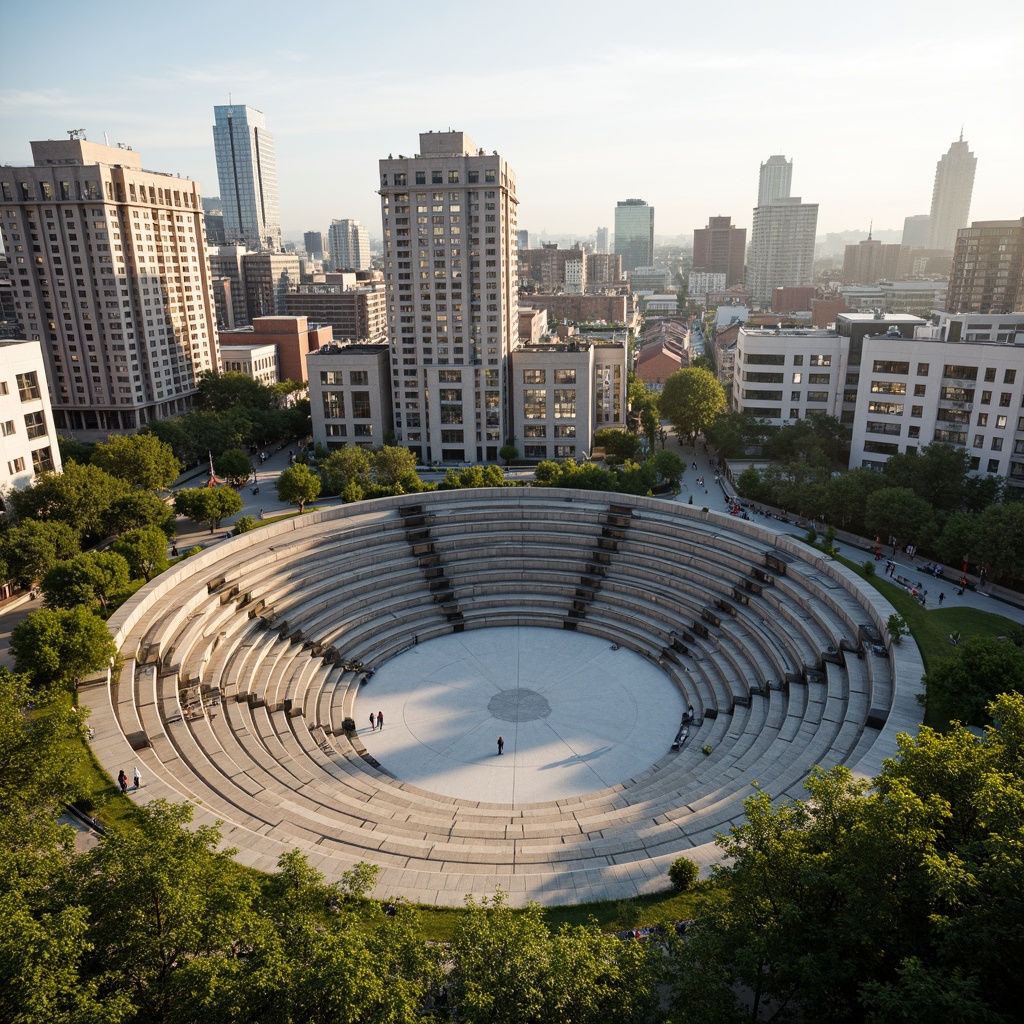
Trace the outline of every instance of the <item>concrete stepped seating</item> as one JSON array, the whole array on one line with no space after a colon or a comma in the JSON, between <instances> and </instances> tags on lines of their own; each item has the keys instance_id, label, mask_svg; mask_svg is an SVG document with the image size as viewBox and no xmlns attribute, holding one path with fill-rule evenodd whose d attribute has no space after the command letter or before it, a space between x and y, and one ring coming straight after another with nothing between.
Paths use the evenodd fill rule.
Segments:
<instances>
[{"instance_id":1,"label":"concrete stepped seating","mask_svg":"<svg viewBox=\"0 0 1024 1024\"><path fill-rule=\"evenodd\" d=\"M105 765L133 756L153 781L144 794L192 801L198 821L224 820L225 841L239 846L241 860L267 871L283 851L298 846L333 878L362 858L382 866L378 892L458 905L464 892L510 888L514 900L600 890L615 898L655 887L672 857L696 850L713 860L713 835L738 820L752 778L776 795L798 795L812 765L877 763L906 705L896 679L912 677L898 648L890 659L858 654L861 622L884 634L884 615L857 583L796 543L763 534L754 525L660 501L537 488L418 494L331 509L275 524L188 559L137 595L110 622L125 660L119 683L85 688ZM361 684L374 668L414 644L455 631L515 624L574 629L627 647L658 665L697 712L687 743L679 751L654 751L650 768L607 789L539 804L507 805L462 801L417 789L391 776L341 724L356 709Z\"/></svg>"}]
</instances>

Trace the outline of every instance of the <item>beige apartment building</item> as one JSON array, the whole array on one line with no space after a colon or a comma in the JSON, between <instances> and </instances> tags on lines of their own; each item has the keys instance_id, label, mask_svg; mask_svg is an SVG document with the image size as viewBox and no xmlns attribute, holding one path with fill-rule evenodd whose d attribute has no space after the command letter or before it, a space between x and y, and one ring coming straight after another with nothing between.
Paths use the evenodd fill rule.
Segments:
<instances>
[{"instance_id":1,"label":"beige apartment building","mask_svg":"<svg viewBox=\"0 0 1024 1024\"><path fill-rule=\"evenodd\" d=\"M496 153L488 154L462 132L428 132L419 135L419 154L379 160L379 173L396 441L414 451L421 461L493 462L510 431L506 381L509 357L518 337L516 179L507 161Z\"/></svg>"},{"instance_id":2,"label":"beige apartment building","mask_svg":"<svg viewBox=\"0 0 1024 1024\"><path fill-rule=\"evenodd\" d=\"M392 429L392 407L389 365L389 349L386 343L328 344L307 357L313 438L315 443L335 448L350 444L365 447L378 447L388 442Z\"/></svg>"},{"instance_id":3,"label":"beige apartment building","mask_svg":"<svg viewBox=\"0 0 1024 1024\"><path fill-rule=\"evenodd\" d=\"M0 167L0 234L9 257L15 309L25 338L42 346L56 430L96 439L112 431L134 431L149 421L181 413L192 405L198 373L218 367L215 322L199 186L195 181L142 169L141 156L129 148L91 143L73 133L72 139L31 143L33 166Z\"/></svg>"}]
</instances>

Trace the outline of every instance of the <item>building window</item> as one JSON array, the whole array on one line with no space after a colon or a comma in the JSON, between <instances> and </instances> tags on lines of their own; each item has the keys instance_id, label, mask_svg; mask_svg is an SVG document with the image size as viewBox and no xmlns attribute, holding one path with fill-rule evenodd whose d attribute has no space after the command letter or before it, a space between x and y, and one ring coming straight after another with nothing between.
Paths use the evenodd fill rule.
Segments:
<instances>
[{"instance_id":1,"label":"building window","mask_svg":"<svg viewBox=\"0 0 1024 1024\"><path fill-rule=\"evenodd\" d=\"M361 437L372 437L372 424L368 423L354 424L354 436Z\"/></svg>"},{"instance_id":2,"label":"building window","mask_svg":"<svg viewBox=\"0 0 1024 1024\"><path fill-rule=\"evenodd\" d=\"M546 426L543 424L532 425L528 424L524 428L524 434L526 438L546 438Z\"/></svg>"},{"instance_id":3,"label":"building window","mask_svg":"<svg viewBox=\"0 0 1024 1024\"><path fill-rule=\"evenodd\" d=\"M369 373L365 370L357 370L349 372L349 383L353 386L365 386L369 384Z\"/></svg>"},{"instance_id":4,"label":"building window","mask_svg":"<svg viewBox=\"0 0 1024 1024\"><path fill-rule=\"evenodd\" d=\"M441 439L444 444L464 444L464 430L441 430Z\"/></svg>"},{"instance_id":5,"label":"building window","mask_svg":"<svg viewBox=\"0 0 1024 1024\"><path fill-rule=\"evenodd\" d=\"M347 436L347 428L345 424L329 423L325 425L325 432L328 437L343 437Z\"/></svg>"},{"instance_id":6,"label":"building window","mask_svg":"<svg viewBox=\"0 0 1024 1024\"><path fill-rule=\"evenodd\" d=\"M547 456L547 449L546 445L525 445L525 457L530 458L545 459Z\"/></svg>"},{"instance_id":7,"label":"building window","mask_svg":"<svg viewBox=\"0 0 1024 1024\"><path fill-rule=\"evenodd\" d=\"M906 395L906 384L903 382L893 382L872 380L870 387L871 393L891 394L902 395Z\"/></svg>"},{"instance_id":8,"label":"building window","mask_svg":"<svg viewBox=\"0 0 1024 1024\"><path fill-rule=\"evenodd\" d=\"M920 384L915 384L914 389L914 397L925 397L926 393L926 385Z\"/></svg>"},{"instance_id":9,"label":"building window","mask_svg":"<svg viewBox=\"0 0 1024 1024\"><path fill-rule=\"evenodd\" d=\"M523 402L524 418L529 419L544 419L546 416L546 397L547 393L546 389L526 389L524 392Z\"/></svg>"},{"instance_id":10,"label":"building window","mask_svg":"<svg viewBox=\"0 0 1024 1024\"><path fill-rule=\"evenodd\" d=\"M814 373L810 373L808 376L808 383L816 385L828 385L830 382L830 374Z\"/></svg>"},{"instance_id":11,"label":"building window","mask_svg":"<svg viewBox=\"0 0 1024 1024\"><path fill-rule=\"evenodd\" d=\"M995 367L985 368L984 379L985 382L995 382L996 376L996 371Z\"/></svg>"},{"instance_id":12,"label":"building window","mask_svg":"<svg viewBox=\"0 0 1024 1024\"><path fill-rule=\"evenodd\" d=\"M820 391L808 391L806 395L806 401L808 402L823 403L828 401L828 392Z\"/></svg>"},{"instance_id":13,"label":"building window","mask_svg":"<svg viewBox=\"0 0 1024 1024\"><path fill-rule=\"evenodd\" d=\"M567 419L576 417L576 389L554 389L554 417L557 419Z\"/></svg>"},{"instance_id":14,"label":"building window","mask_svg":"<svg viewBox=\"0 0 1024 1024\"><path fill-rule=\"evenodd\" d=\"M1006 369L1004 372L1004 376L1003 383L1007 385L1011 385L1015 383L1016 371L1015 369Z\"/></svg>"},{"instance_id":15,"label":"building window","mask_svg":"<svg viewBox=\"0 0 1024 1024\"><path fill-rule=\"evenodd\" d=\"M370 393L367 391L351 392L352 414L353 418L367 419L371 417L371 412Z\"/></svg>"},{"instance_id":16,"label":"building window","mask_svg":"<svg viewBox=\"0 0 1024 1024\"><path fill-rule=\"evenodd\" d=\"M928 376L930 369L930 363L917 363L917 376Z\"/></svg>"},{"instance_id":17,"label":"building window","mask_svg":"<svg viewBox=\"0 0 1024 1024\"><path fill-rule=\"evenodd\" d=\"M526 369L523 374L523 383L531 385L546 384L546 371L543 369Z\"/></svg>"},{"instance_id":18,"label":"building window","mask_svg":"<svg viewBox=\"0 0 1024 1024\"><path fill-rule=\"evenodd\" d=\"M0 426L0 430L3 436L10 436L14 434L16 429L14 420L4 421Z\"/></svg>"},{"instance_id":19,"label":"building window","mask_svg":"<svg viewBox=\"0 0 1024 1024\"><path fill-rule=\"evenodd\" d=\"M802 380L803 376L802 372L794 372L792 382L794 384L802 384Z\"/></svg>"},{"instance_id":20,"label":"building window","mask_svg":"<svg viewBox=\"0 0 1024 1024\"><path fill-rule=\"evenodd\" d=\"M555 445L555 458L575 458L576 450L576 445Z\"/></svg>"},{"instance_id":21,"label":"building window","mask_svg":"<svg viewBox=\"0 0 1024 1024\"><path fill-rule=\"evenodd\" d=\"M439 371L438 378L440 383L462 383L462 370L443 369Z\"/></svg>"},{"instance_id":22,"label":"building window","mask_svg":"<svg viewBox=\"0 0 1024 1024\"><path fill-rule=\"evenodd\" d=\"M576 438L576 424L568 424L566 425L555 425L554 430L554 436L556 439L561 438Z\"/></svg>"},{"instance_id":23,"label":"building window","mask_svg":"<svg viewBox=\"0 0 1024 1024\"><path fill-rule=\"evenodd\" d=\"M23 402L40 398L40 390L38 382L38 374L34 371L26 373L21 373L17 374L17 381L20 397Z\"/></svg>"},{"instance_id":24,"label":"building window","mask_svg":"<svg viewBox=\"0 0 1024 1024\"><path fill-rule=\"evenodd\" d=\"M998 436L992 438L991 447L992 451L1001 451L1003 447L1003 438Z\"/></svg>"},{"instance_id":25,"label":"building window","mask_svg":"<svg viewBox=\"0 0 1024 1024\"><path fill-rule=\"evenodd\" d=\"M809 365L814 366L821 366L823 367L831 365L831 355L823 354L812 354L810 357Z\"/></svg>"},{"instance_id":26,"label":"building window","mask_svg":"<svg viewBox=\"0 0 1024 1024\"><path fill-rule=\"evenodd\" d=\"M323 393L323 405L325 418L330 419L340 419L345 417L345 408L344 393L340 391L329 391Z\"/></svg>"},{"instance_id":27,"label":"building window","mask_svg":"<svg viewBox=\"0 0 1024 1024\"><path fill-rule=\"evenodd\" d=\"M999 473L999 459L991 459L988 462L987 473Z\"/></svg>"},{"instance_id":28,"label":"building window","mask_svg":"<svg viewBox=\"0 0 1024 1024\"><path fill-rule=\"evenodd\" d=\"M38 411L24 415L27 434L29 439L32 439L47 435L47 431L43 411Z\"/></svg>"},{"instance_id":29,"label":"building window","mask_svg":"<svg viewBox=\"0 0 1024 1024\"><path fill-rule=\"evenodd\" d=\"M558 385L576 384L576 373L575 369L556 369L554 372L554 383Z\"/></svg>"},{"instance_id":30,"label":"building window","mask_svg":"<svg viewBox=\"0 0 1024 1024\"><path fill-rule=\"evenodd\" d=\"M895 374L907 374L909 371L909 362L885 360L875 360L873 363L873 372L877 372Z\"/></svg>"},{"instance_id":31,"label":"building window","mask_svg":"<svg viewBox=\"0 0 1024 1024\"><path fill-rule=\"evenodd\" d=\"M1010 407L1011 401L1011 394L1004 392L1000 396L999 406L1005 408Z\"/></svg>"},{"instance_id":32,"label":"building window","mask_svg":"<svg viewBox=\"0 0 1024 1024\"><path fill-rule=\"evenodd\" d=\"M9 474L13 475L17 473L25 471L25 462L24 458L20 457L8 462Z\"/></svg>"},{"instance_id":33,"label":"building window","mask_svg":"<svg viewBox=\"0 0 1024 1024\"><path fill-rule=\"evenodd\" d=\"M32 456L33 468L36 473L48 472L54 470L54 464L50 447L44 447L32 452Z\"/></svg>"}]
</instances>

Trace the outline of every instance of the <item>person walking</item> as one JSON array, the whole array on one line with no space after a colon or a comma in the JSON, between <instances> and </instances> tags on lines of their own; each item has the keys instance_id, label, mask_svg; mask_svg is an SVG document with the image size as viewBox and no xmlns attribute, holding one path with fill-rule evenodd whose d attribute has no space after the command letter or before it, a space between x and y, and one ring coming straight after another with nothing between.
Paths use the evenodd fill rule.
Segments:
<instances>
[{"instance_id":1,"label":"person walking","mask_svg":"<svg viewBox=\"0 0 1024 1024\"><path fill-rule=\"evenodd\" d=\"M126 795L128 786L128 780L125 772L122 768L119 772L117 780L122 795Z\"/></svg>"},{"instance_id":2,"label":"person walking","mask_svg":"<svg viewBox=\"0 0 1024 1024\"><path fill-rule=\"evenodd\" d=\"M371 724L371 730L375 730L376 726L375 724L376 722L375 715L371 712L369 716L370 726Z\"/></svg>"},{"instance_id":3,"label":"person walking","mask_svg":"<svg viewBox=\"0 0 1024 1024\"><path fill-rule=\"evenodd\" d=\"M497 742L498 752L499 756L502 755L503 751L504 742L503 737L499 735Z\"/></svg>"},{"instance_id":4,"label":"person walking","mask_svg":"<svg viewBox=\"0 0 1024 1024\"><path fill-rule=\"evenodd\" d=\"M944 592L940 592L938 600L940 606L943 604L945 596Z\"/></svg>"},{"instance_id":5,"label":"person walking","mask_svg":"<svg viewBox=\"0 0 1024 1024\"><path fill-rule=\"evenodd\" d=\"M141 775L138 766L135 766L133 770L133 783L135 790L139 789L141 785Z\"/></svg>"},{"instance_id":6,"label":"person walking","mask_svg":"<svg viewBox=\"0 0 1024 1024\"><path fill-rule=\"evenodd\" d=\"M383 729L384 717L382 711L378 711L376 719L377 729L381 730Z\"/></svg>"}]
</instances>

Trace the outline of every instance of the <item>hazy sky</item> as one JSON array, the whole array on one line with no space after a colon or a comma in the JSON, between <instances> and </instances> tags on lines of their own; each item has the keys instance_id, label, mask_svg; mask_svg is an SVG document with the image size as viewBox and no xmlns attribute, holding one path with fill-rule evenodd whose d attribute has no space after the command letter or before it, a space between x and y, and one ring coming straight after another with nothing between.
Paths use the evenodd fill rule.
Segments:
<instances>
[{"instance_id":1,"label":"hazy sky","mask_svg":"<svg viewBox=\"0 0 1024 1024\"><path fill-rule=\"evenodd\" d=\"M1024 216L1024 5L1018 0L860 0L854 3L649 1L645 3L563 0L490 3L486 0L271 3L262 0L95 5L53 0L45 6L7 2L0 19L5 44L0 69L0 163L30 164L29 140L64 137L68 129L85 127L91 141L125 142L142 153L144 167L198 179L206 196L218 194L212 139L213 105L232 101L262 109L276 141L282 224L286 237L327 226L332 218L357 217L378 237L377 159L418 150L418 132L452 127L507 158L517 174L520 228L585 236L612 222L616 200L639 196L655 206L657 234L688 233L720 213L749 228L760 162L775 152L794 158L793 193L819 205L818 233L859 228L902 228L904 215L928 213L936 161L961 131L978 158L971 219L1004 219Z\"/></svg>"}]
</instances>

